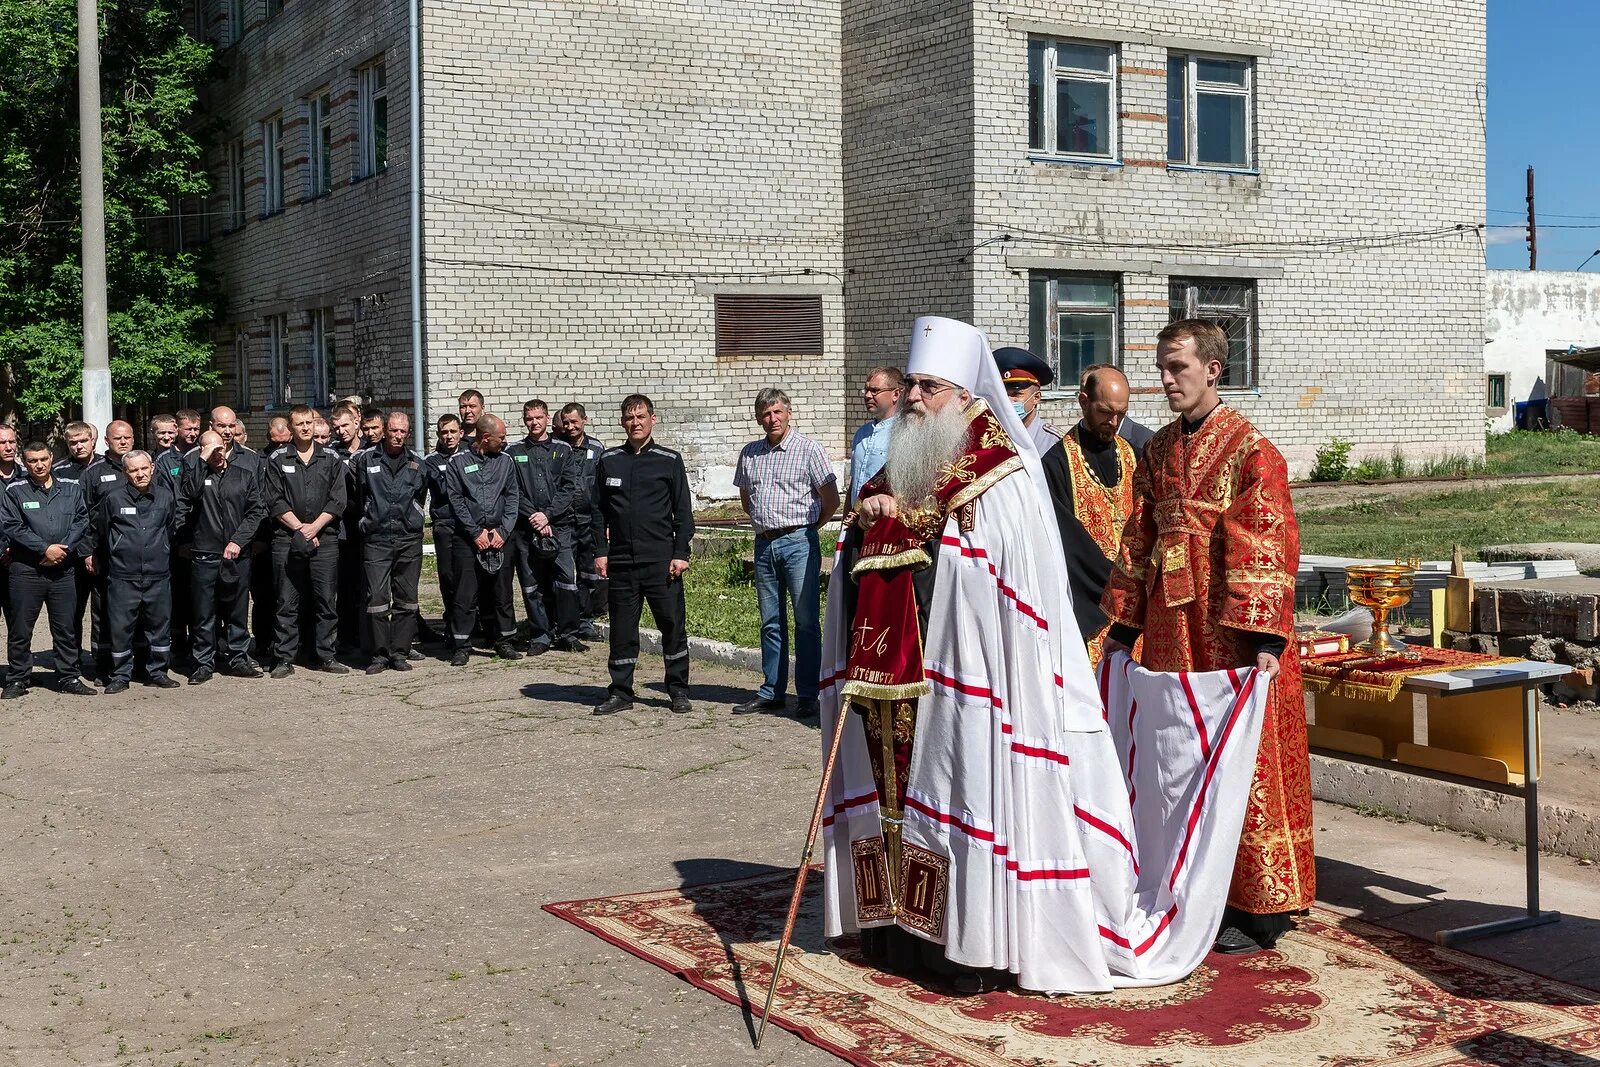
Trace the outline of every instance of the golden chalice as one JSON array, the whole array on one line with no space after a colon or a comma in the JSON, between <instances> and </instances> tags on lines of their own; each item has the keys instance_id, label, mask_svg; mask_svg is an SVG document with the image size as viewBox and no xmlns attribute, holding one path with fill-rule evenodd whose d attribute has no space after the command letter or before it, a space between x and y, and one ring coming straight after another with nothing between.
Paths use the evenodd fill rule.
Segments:
<instances>
[{"instance_id":1,"label":"golden chalice","mask_svg":"<svg viewBox=\"0 0 1600 1067\"><path fill-rule=\"evenodd\" d=\"M1391 637L1388 630L1388 615L1391 610L1408 604L1412 596L1416 569L1421 563L1414 559L1402 562L1398 560L1393 564L1357 565L1346 567L1347 585L1350 600L1371 610L1374 619L1371 638L1353 649L1375 656L1390 656L1407 651L1407 646Z\"/></svg>"}]
</instances>

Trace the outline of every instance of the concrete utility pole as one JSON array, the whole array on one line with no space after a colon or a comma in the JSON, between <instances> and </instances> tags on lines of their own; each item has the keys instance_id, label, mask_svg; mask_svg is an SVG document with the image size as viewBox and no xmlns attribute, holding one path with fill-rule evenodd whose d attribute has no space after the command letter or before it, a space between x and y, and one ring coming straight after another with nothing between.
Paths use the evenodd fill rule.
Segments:
<instances>
[{"instance_id":1,"label":"concrete utility pole","mask_svg":"<svg viewBox=\"0 0 1600 1067\"><path fill-rule=\"evenodd\" d=\"M1529 249L1529 271L1537 270L1537 235L1535 209L1535 183L1534 168L1530 165L1527 169L1527 241Z\"/></svg>"},{"instance_id":2,"label":"concrete utility pole","mask_svg":"<svg viewBox=\"0 0 1600 1067\"><path fill-rule=\"evenodd\" d=\"M95 426L102 437L112 417L112 384L109 366L107 312L103 155L101 118L99 31L97 0L78 0L79 88L80 151L81 161L83 326L83 420Z\"/></svg>"}]
</instances>

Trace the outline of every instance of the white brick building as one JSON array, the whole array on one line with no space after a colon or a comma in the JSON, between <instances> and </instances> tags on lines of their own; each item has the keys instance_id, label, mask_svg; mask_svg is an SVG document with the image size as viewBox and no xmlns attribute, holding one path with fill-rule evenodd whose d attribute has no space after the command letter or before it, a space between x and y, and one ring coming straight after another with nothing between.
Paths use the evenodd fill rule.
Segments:
<instances>
[{"instance_id":1,"label":"white brick building","mask_svg":"<svg viewBox=\"0 0 1600 1067\"><path fill-rule=\"evenodd\" d=\"M1492 430L1501 431L1512 429L1518 403L1547 401L1562 396L1585 396L1585 375L1579 369L1558 365L1554 359L1570 350L1600 348L1600 276L1570 272L1488 271L1484 346L1487 416ZM1555 425L1561 421L1555 405L1545 405L1546 417Z\"/></svg>"},{"instance_id":2,"label":"white brick building","mask_svg":"<svg viewBox=\"0 0 1600 1067\"><path fill-rule=\"evenodd\" d=\"M424 391L430 417L472 385L514 423L524 398L585 401L601 438L614 437L615 402L636 389L658 398L664 438L685 449L710 491L723 484L738 445L757 432L747 409L757 387L781 383L797 400L797 424L842 457L859 414L858 385L867 366L902 359L911 317L936 312L974 321L997 343L1030 343L1073 377L1082 362L1112 358L1130 371L1142 420L1164 419L1151 359L1155 334L1177 309L1227 316L1238 343L1230 397L1304 470L1318 444L1337 434L1376 454L1480 453L1484 420L1482 299L1484 0L1265 0L1251 5L967 0L699 0L421 0ZM207 34L230 42L213 106L243 167L244 227L211 237L231 300L221 354L233 395L258 419L270 405L330 391L353 391L410 406L407 7L403 0L208 0ZM282 112L282 213L265 218L279 158L270 145ZM217 212L238 186L229 159L219 152ZM250 366L248 397L234 372L236 351ZM1069 421L1066 395L1049 409Z\"/></svg>"}]
</instances>

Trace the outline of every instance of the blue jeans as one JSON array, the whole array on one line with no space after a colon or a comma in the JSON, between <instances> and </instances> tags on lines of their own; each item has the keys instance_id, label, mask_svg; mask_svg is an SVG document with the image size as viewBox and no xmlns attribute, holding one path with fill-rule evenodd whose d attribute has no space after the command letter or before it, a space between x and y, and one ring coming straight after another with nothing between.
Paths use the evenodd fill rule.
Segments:
<instances>
[{"instance_id":1,"label":"blue jeans","mask_svg":"<svg viewBox=\"0 0 1600 1067\"><path fill-rule=\"evenodd\" d=\"M795 693L800 700L813 700L817 698L820 664L819 572L820 554L817 530L808 528L773 539L757 538L755 552L755 580L761 617L761 646L764 680L758 699L781 702L786 696L789 653L787 615L792 601L795 635Z\"/></svg>"}]
</instances>

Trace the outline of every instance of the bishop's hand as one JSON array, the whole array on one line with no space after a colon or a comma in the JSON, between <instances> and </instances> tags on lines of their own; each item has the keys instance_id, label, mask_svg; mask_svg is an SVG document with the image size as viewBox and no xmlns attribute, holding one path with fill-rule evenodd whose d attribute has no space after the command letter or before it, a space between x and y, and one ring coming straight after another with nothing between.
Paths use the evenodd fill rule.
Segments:
<instances>
[{"instance_id":1,"label":"bishop's hand","mask_svg":"<svg viewBox=\"0 0 1600 1067\"><path fill-rule=\"evenodd\" d=\"M892 494L879 494L861 501L856 512L858 525L864 532L881 519L891 519L897 517L898 511L896 499Z\"/></svg>"}]
</instances>

